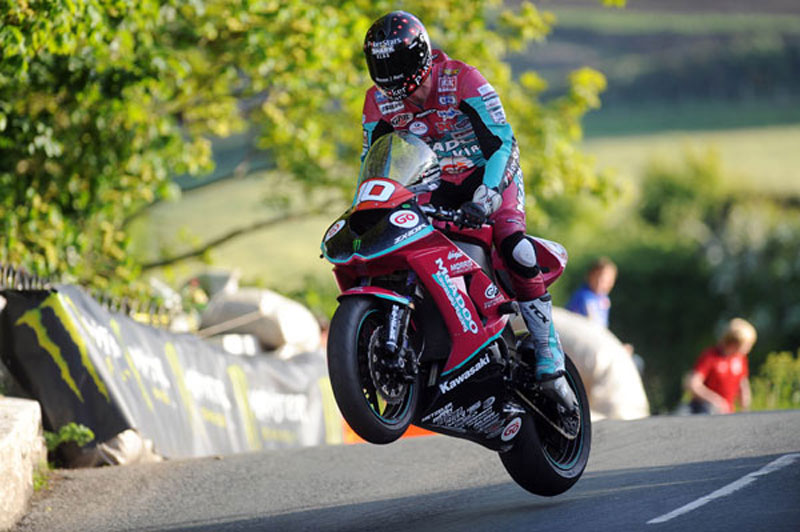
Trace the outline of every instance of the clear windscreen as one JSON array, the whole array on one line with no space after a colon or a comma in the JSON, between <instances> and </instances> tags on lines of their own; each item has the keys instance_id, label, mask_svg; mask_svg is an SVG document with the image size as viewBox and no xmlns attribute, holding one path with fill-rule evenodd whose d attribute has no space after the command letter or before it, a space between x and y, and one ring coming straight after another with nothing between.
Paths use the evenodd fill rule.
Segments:
<instances>
[{"instance_id":1,"label":"clear windscreen","mask_svg":"<svg viewBox=\"0 0 800 532\"><path fill-rule=\"evenodd\" d=\"M357 189L359 189L362 182L372 178L387 178L399 183L407 188L417 191L435 189L439 182L440 172L437 156L423 140L409 133L393 132L382 136L371 146L363 162L359 177Z\"/></svg>"}]
</instances>

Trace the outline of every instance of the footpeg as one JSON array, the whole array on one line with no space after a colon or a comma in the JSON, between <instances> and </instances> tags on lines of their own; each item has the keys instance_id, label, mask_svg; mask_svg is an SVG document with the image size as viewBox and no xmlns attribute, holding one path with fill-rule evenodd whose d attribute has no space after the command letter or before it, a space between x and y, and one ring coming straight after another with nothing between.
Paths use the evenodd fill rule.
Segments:
<instances>
[{"instance_id":1,"label":"footpeg","mask_svg":"<svg viewBox=\"0 0 800 532\"><path fill-rule=\"evenodd\" d=\"M515 301L507 301L498 306L498 312L503 315L510 314L519 314L519 304Z\"/></svg>"},{"instance_id":2,"label":"footpeg","mask_svg":"<svg viewBox=\"0 0 800 532\"><path fill-rule=\"evenodd\" d=\"M533 401L517 389L516 391L517 396L532 409L535 414L539 416L564 438L571 441L577 437L580 431L581 421L581 413L579 409L574 412L566 412L562 406L549 400L541 401L541 394Z\"/></svg>"}]
</instances>

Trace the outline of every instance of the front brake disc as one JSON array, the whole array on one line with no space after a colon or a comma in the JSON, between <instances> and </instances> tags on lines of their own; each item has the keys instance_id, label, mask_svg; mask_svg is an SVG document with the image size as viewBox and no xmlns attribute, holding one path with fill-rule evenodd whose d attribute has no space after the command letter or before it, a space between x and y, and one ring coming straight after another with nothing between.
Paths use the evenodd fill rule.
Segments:
<instances>
[{"instance_id":1,"label":"front brake disc","mask_svg":"<svg viewBox=\"0 0 800 532\"><path fill-rule=\"evenodd\" d=\"M380 336L383 326L379 326L373 332L370 338L368 352L368 365L371 377L374 385L381 398L389 404L395 405L401 403L405 396L407 386L399 369L389 367L385 362L385 358L386 354L380 343Z\"/></svg>"}]
</instances>

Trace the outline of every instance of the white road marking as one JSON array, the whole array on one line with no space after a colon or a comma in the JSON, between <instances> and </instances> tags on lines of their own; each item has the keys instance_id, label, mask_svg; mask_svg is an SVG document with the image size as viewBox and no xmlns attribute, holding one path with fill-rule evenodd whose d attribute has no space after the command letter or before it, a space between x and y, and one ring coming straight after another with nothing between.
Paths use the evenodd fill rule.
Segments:
<instances>
[{"instance_id":1,"label":"white road marking","mask_svg":"<svg viewBox=\"0 0 800 532\"><path fill-rule=\"evenodd\" d=\"M751 473L717 490L694 501L673 511L650 520L646 524L657 524L666 522L674 518L694 510L716 499L728 496L754 482L757 478L774 472L790 465L800 458L800 453L795 453L782 456L757 471Z\"/></svg>"}]
</instances>

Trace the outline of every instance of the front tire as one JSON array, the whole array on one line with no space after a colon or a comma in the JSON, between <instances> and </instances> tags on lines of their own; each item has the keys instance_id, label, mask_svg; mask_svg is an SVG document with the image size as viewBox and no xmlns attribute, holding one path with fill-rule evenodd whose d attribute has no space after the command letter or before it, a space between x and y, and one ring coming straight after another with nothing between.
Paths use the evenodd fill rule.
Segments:
<instances>
[{"instance_id":1,"label":"front tire","mask_svg":"<svg viewBox=\"0 0 800 532\"><path fill-rule=\"evenodd\" d=\"M565 356L566 376L569 384L578 399L581 414L580 429L574 440L569 440L560 434L545 420L538 414L525 407L528 411L520 431L511 450L500 454L501 461L514 481L529 492L543 496L554 496L565 492L575 484L582 474L587 464L591 445L591 425L588 399L577 369L569 358Z\"/></svg>"},{"instance_id":2,"label":"front tire","mask_svg":"<svg viewBox=\"0 0 800 532\"><path fill-rule=\"evenodd\" d=\"M353 430L366 441L378 444L386 444L394 441L404 434L414 417L420 394L419 375L413 382L405 383L399 388L395 382L394 388L398 393L387 401L378 389L381 383L376 383L376 378L369 359L375 355L374 350L379 329L386 323L386 307L379 299L364 297L345 297L331 320L327 351L329 376L336 401L344 418Z\"/></svg>"}]
</instances>

